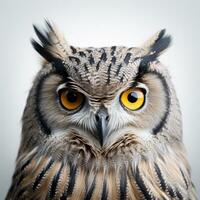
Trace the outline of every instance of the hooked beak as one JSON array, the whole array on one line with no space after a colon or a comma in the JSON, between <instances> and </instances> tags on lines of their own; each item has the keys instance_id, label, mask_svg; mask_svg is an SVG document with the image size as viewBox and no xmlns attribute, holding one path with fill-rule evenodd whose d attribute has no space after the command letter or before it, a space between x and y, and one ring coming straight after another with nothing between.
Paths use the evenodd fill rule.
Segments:
<instances>
[{"instance_id":1,"label":"hooked beak","mask_svg":"<svg viewBox=\"0 0 200 200\"><path fill-rule=\"evenodd\" d=\"M109 118L107 110L105 107L101 107L103 108L100 108L96 115L97 129L97 130L99 141L101 145L102 147L103 145L108 132L107 127Z\"/></svg>"}]
</instances>

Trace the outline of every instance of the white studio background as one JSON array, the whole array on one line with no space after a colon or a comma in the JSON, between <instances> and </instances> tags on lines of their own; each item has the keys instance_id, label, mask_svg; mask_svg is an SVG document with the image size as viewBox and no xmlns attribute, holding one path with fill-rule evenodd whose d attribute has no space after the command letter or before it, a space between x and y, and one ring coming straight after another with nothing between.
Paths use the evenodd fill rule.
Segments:
<instances>
[{"instance_id":1,"label":"white studio background","mask_svg":"<svg viewBox=\"0 0 200 200\"><path fill-rule=\"evenodd\" d=\"M166 28L168 33L173 36L173 44L161 59L164 64L168 66L172 76L181 105L183 115L184 131L184 139L192 169L192 174L199 196L200 194L200 139L199 124L200 110L199 106L200 100L200 63L199 59L200 47L200 1L196 0L170 0L166 1L154 0L83 0L63 0L53 1L45 0L41 1L37 0L32 1L22 0L15 1L7 0L0 0L0 67L1 71L0 76L0 109L1 113L0 126L0 200L4 199L11 181L11 177L14 170L15 160L20 142L21 118L27 95L34 77L40 66L40 57L33 49L30 43L30 38L35 36L32 25L34 23L44 26L44 19L47 18L55 22L60 29L65 35L70 44L77 46L104 46L117 45L136 46L141 44L150 36L162 28Z\"/></svg>"}]
</instances>

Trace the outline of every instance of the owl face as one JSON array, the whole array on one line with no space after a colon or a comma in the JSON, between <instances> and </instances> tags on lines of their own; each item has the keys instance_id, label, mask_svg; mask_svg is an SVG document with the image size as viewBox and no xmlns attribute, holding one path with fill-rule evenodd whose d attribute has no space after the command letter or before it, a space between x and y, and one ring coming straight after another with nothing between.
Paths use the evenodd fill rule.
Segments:
<instances>
[{"instance_id":1,"label":"owl face","mask_svg":"<svg viewBox=\"0 0 200 200\"><path fill-rule=\"evenodd\" d=\"M159 32L153 39L153 41L149 48L152 53L147 53L147 49L119 47L115 46L102 48L78 48L71 46L66 47L65 43L60 42L59 47L55 41L55 30L48 24L50 31L47 39L35 26L36 33L43 43L43 47L34 41L33 42L35 49L48 61L39 73L39 79L36 84L36 109L37 119L44 133L56 135L63 134L73 131L85 138L97 146L102 147L110 144L125 134L134 134L141 138L148 138L160 131L164 125L168 114L169 106L169 89L165 77L167 74L163 67L156 58L169 44L169 37L163 37L164 31ZM166 44L161 45L156 44L156 40Z\"/></svg>"}]
</instances>

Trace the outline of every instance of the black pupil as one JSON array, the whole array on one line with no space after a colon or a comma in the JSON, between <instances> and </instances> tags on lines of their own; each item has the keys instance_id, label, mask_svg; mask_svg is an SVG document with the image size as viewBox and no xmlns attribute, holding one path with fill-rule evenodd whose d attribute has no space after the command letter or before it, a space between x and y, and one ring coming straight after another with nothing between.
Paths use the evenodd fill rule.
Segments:
<instances>
[{"instance_id":1,"label":"black pupil","mask_svg":"<svg viewBox=\"0 0 200 200\"><path fill-rule=\"evenodd\" d=\"M67 94L67 98L69 102L74 103L77 101L78 97L77 93L73 92L68 92Z\"/></svg>"},{"instance_id":2,"label":"black pupil","mask_svg":"<svg viewBox=\"0 0 200 200\"><path fill-rule=\"evenodd\" d=\"M134 103L138 100L138 96L137 93L133 92L129 93L128 97L128 101L132 103Z\"/></svg>"}]
</instances>

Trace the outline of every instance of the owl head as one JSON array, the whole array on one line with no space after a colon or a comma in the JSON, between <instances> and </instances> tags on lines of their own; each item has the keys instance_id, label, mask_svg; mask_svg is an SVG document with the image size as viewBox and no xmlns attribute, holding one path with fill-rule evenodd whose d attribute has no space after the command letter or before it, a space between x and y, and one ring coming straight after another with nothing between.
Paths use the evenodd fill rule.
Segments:
<instances>
[{"instance_id":1,"label":"owl head","mask_svg":"<svg viewBox=\"0 0 200 200\"><path fill-rule=\"evenodd\" d=\"M35 31L41 43L32 40L33 47L44 59L41 70L38 72L29 95L23 118L23 134L22 143L27 144L22 146L26 148L30 148L38 144L42 144L50 140L50 144L63 147L71 141L78 141L93 147L100 151L109 147L113 147L121 140L120 145L126 147L133 138L140 142L143 146L147 143L155 143L155 138L163 138L167 140L181 140L181 124L179 107L174 90L167 68L161 64L158 58L170 44L171 40L170 36L166 35L164 30L159 31L148 40L140 47L132 47L116 46L97 48L81 48L68 45L64 38L53 25L47 22L47 26L46 31L42 31L34 26Z\"/></svg>"}]
</instances>

